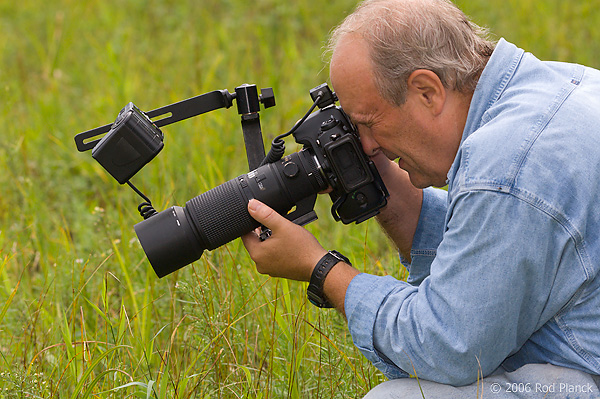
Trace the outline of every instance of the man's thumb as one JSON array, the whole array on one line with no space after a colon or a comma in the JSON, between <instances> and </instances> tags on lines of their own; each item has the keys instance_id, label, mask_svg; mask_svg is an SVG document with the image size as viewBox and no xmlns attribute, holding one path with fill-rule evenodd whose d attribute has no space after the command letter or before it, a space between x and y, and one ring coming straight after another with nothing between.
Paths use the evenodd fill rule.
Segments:
<instances>
[{"instance_id":1,"label":"man's thumb","mask_svg":"<svg viewBox=\"0 0 600 399\"><path fill-rule=\"evenodd\" d=\"M251 199L248 204L248 209L250 216L263 225L268 228L272 230L276 227L279 221L283 217L271 208L265 204L255 199Z\"/></svg>"}]
</instances>

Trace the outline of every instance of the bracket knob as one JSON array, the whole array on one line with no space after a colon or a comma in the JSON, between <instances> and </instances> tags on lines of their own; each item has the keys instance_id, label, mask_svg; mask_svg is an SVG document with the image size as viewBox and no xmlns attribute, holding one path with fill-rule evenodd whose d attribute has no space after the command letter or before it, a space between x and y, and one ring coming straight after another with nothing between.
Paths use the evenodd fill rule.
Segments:
<instances>
[{"instance_id":1,"label":"bracket knob","mask_svg":"<svg viewBox=\"0 0 600 399\"><path fill-rule=\"evenodd\" d=\"M265 109L268 108L272 107L276 105L275 101L275 97L274 93L273 88L262 88L261 90L260 101L263 105Z\"/></svg>"}]
</instances>

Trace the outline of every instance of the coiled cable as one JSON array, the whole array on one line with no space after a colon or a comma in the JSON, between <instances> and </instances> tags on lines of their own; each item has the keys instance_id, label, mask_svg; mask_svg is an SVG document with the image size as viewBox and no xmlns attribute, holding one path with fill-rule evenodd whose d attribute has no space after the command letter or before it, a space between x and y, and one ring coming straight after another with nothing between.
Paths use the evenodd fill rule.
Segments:
<instances>
[{"instance_id":1,"label":"coiled cable","mask_svg":"<svg viewBox=\"0 0 600 399\"><path fill-rule=\"evenodd\" d=\"M145 220L157 214L158 213L152 205L151 200L146 196L129 181L127 183L138 195L144 199L144 201L138 205L138 210L140 214Z\"/></svg>"}]
</instances>

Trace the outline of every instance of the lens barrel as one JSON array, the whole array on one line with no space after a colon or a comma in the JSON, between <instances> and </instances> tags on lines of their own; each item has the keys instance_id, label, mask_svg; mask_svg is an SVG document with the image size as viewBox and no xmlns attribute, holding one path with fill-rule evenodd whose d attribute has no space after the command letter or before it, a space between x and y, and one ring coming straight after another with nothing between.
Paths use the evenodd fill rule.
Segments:
<instances>
[{"instance_id":1,"label":"lens barrel","mask_svg":"<svg viewBox=\"0 0 600 399\"><path fill-rule=\"evenodd\" d=\"M158 277L162 277L200 258L205 247L197 238L188 218L184 208L177 206L173 206L135 225L134 229L143 248Z\"/></svg>"},{"instance_id":2,"label":"lens barrel","mask_svg":"<svg viewBox=\"0 0 600 399\"><path fill-rule=\"evenodd\" d=\"M158 277L163 277L199 259L205 249L213 250L255 229L259 224L248 213L247 204L250 199L255 198L265 203L281 214L285 214L296 205L298 201L324 190L327 186L310 151L304 150L292 154L275 163L264 165L255 170L224 183L188 201L185 208L175 206L159 213L133 226L146 254Z\"/></svg>"}]
</instances>

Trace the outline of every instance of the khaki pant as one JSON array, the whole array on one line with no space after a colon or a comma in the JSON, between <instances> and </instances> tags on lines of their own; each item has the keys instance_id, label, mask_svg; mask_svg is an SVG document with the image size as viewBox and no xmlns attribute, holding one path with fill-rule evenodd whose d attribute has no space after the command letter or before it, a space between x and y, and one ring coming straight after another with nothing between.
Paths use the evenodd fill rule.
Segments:
<instances>
[{"instance_id":1,"label":"khaki pant","mask_svg":"<svg viewBox=\"0 0 600 399\"><path fill-rule=\"evenodd\" d=\"M528 364L513 372L506 372L501 369L472 385L457 387L412 378L392 380L383 383L377 386L366 395L364 399L416 399L420 398L431 399L535 399L539 398L552 399L600 399L600 378L576 370L545 364Z\"/></svg>"}]
</instances>

